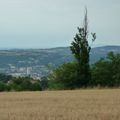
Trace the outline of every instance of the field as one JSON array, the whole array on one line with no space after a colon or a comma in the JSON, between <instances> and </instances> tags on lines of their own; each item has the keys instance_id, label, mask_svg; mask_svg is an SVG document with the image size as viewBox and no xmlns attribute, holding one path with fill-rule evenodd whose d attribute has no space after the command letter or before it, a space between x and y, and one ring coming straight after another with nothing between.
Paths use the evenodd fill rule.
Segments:
<instances>
[{"instance_id":1,"label":"field","mask_svg":"<svg viewBox=\"0 0 120 120\"><path fill-rule=\"evenodd\" d=\"M31 92L18 92L0 93L0 120L120 120L120 90L118 89L106 89L104 90L85 90L65 91L59 91Z\"/></svg>"}]
</instances>

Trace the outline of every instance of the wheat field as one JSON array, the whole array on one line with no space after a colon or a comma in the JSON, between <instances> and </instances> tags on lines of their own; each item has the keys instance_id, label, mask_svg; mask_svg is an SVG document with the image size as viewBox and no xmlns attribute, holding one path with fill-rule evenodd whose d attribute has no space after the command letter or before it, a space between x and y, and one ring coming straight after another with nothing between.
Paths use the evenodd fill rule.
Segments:
<instances>
[{"instance_id":1,"label":"wheat field","mask_svg":"<svg viewBox=\"0 0 120 120\"><path fill-rule=\"evenodd\" d=\"M118 89L107 89L105 90L85 90L65 91L54 91L34 92L18 92L0 93L0 120L120 120L120 90Z\"/></svg>"}]
</instances>

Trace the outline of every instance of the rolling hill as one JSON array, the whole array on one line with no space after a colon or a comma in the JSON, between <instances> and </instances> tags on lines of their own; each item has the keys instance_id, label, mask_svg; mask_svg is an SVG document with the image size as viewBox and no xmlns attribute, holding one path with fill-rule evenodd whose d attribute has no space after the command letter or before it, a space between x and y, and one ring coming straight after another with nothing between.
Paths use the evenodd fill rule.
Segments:
<instances>
[{"instance_id":1,"label":"rolling hill","mask_svg":"<svg viewBox=\"0 0 120 120\"><path fill-rule=\"evenodd\" d=\"M39 76L47 74L49 72L48 68L48 64L49 65L57 66L66 62L70 62L70 61L74 60L74 59L69 48L70 47L58 47L60 48L42 49L20 49L4 50L0 50L0 72L8 73L9 74L20 73L24 73L25 75L32 74L36 74ZM102 46L104 47L100 47L92 48L90 55L90 62L91 64L94 63L102 57L106 57L107 54L111 51L115 52L116 53L120 53L120 46Z\"/></svg>"}]
</instances>

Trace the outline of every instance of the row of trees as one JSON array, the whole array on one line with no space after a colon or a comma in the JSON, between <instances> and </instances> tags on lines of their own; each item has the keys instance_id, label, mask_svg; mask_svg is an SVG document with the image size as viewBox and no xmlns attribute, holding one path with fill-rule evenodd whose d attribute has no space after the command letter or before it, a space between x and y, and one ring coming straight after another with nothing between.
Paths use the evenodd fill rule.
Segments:
<instances>
[{"instance_id":1,"label":"row of trees","mask_svg":"<svg viewBox=\"0 0 120 120\"><path fill-rule=\"evenodd\" d=\"M119 87L120 85L120 54L116 53L110 52L105 59L102 58L94 64L90 66L90 67L89 71L91 75L91 79L83 81L82 80L84 79L78 81L78 76L77 72L78 64L76 62L66 63L62 65L55 70L54 71L48 78L49 80L49 88L52 89L73 89L89 87Z\"/></svg>"},{"instance_id":2,"label":"row of trees","mask_svg":"<svg viewBox=\"0 0 120 120\"><path fill-rule=\"evenodd\" d=\"M22 77L16 78L9 75L1 74L0 75L0 91L38 91L42 90L42 89L40 81L36 80L31 79L33 78L27 77Z\"/></svg>"}]
</instances>

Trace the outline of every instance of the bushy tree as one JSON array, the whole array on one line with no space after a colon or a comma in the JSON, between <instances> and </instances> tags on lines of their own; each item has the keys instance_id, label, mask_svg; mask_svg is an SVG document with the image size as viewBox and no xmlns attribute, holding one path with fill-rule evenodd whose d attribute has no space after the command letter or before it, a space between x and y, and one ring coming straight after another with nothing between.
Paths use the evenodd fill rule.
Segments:
<instances>
[{"instance_id":1,"label":"bushy tree","mask_svg":"<svg viewBox=\"0 0 120 120\"><path fill-rule=\"evenodd\" d=\"M10 85L11 89L11 90L20 91L40 91L41 89L40 81L36 81L29 77L21 77L17 78L13 78L9 85Z\"/></svg>"},{"instance_id":2,"label":"bushy tree","mask_svg":"<svg viewBox=\"0 0 120 120\"><path fill-rule=\"evenodd\" d=\"M77 67L76 63L72 62L73 63L66 63L60 66L55 70L53 72L49 77L49 88L52 89L50 88L55 89L72 89L76 88L77 83L76 82L77 76L76 67Z\"/></svg>"},{"instance_id":3,"label":"bushy tree","mask_svg":"<svg viewBox=\"0 0 120 120\"><path fill-rule=\"evenodd\" d=\"M39 81L35 81L37 82L32 83L30 87L30 91L39 91L43 90Z\"/></svg>"},{"instance_id":4,"label":"bushy tree","mask_svg":"<svg viewBox=\"0 0 120 120\"><path fill-rule=\"evenodd\" d=\"M4 82L5 83L6 83L13 78L12 77L11 75L7 75L3 73L0 73L0 81Z\"/></svg>"},{"instance_id":5,"label":"bushy tree","mask_svg":"<svg viewBox=\"0 0 120 120\"><path fill-rule=\"evenodd\" d=\"M10 86L7 84L1 81L0 82L0 92L5 91L10 91Z\"/></svg>"},{"instance_id":6,"label":"bushy tree","mask_svg":"<svg viewBox=\"0 0 120 120\"><path fill-rule=\"evenodd\" d=\"M110 52L107 57L106 59L102 59L96 62L92 67L92 80L90 85L93 86L99 86L106 87L104 86L111 87L116 87L120 86L120 54L116 54L112 52Z\"/></svg>"},{"instance_id":7,"label":"bushy tree","mask_svg":"<svg viewBox=\"0 0 120 120\"><path fill-rule=\"evenodd\" d=\"M44 90L48 89L48 80L47 76L43 76L45 77L42 77L40 82L42 90Z\"/></svg>"},{"instance_id":8,"label":"bushy tree","mask_svg":"<svg viewBox=\"0 0 120 120\"><path fill-rule=\"evenodd\" d=\"M5 91L5 83L4 83L0 81L0 92Z\"/></svg>"},{"instance_id":9,"label":"bushy tree","mask_svg":"<svg viewBox=\"0 0 120 120\"><path fill-rule=\"evenodd\" d=\"M112 52L111 51L108 55L108 57L107 57L111 66L111 74L113 75L112 78L115 82L115 86L119 86L120 84L120 54L118 53L116 54Z\"/></svg>"},{"instance_id":10,"label":"bushy tree","mask_svg":"<svg viewBox=\"0 0 120 120\"><path fill-rule=\"evenodd\" d=\"M102 86L103 87L108 86L112 86L113 85L112 80L112 75L111 66L109 62L104 59L101 59L95 63L92 67L91 69L92 73L92 79L90 83L90 86Z\"/></svg>"}]
</instances>

